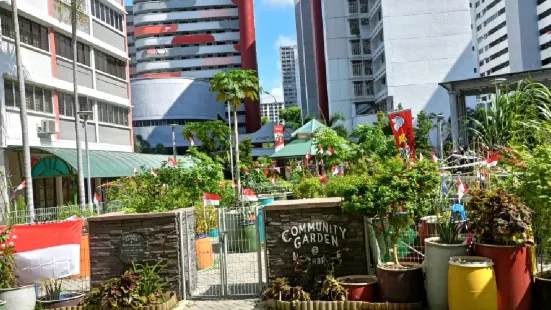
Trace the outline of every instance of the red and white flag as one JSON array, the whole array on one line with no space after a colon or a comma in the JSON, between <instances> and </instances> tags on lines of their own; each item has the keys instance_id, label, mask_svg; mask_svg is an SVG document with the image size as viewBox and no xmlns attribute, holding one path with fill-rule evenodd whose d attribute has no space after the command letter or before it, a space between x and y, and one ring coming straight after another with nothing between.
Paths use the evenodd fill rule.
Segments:
<instances>
[{"instance_id":1,"label":"red and white flag","mask_svg":"<svg viewBox=\"0 0 551 310\"><path fill-rule=\"evenodd\" d=\"M476 175L478 180L481 181L485 181L486 177L485 179L485 173L478 168L476 170Z\"/></svg>"},{"instance_id":2,"label":"red and white flag","mask_svg":"<svg viewBox=\"0 0 551 310\"><path fill-rule=\"evenodd\" d=\"M422 153L420 153L419 158L420 161L424 160L424 157Z\"/></svg>"},{"instance_id":3,"label":"red and white flag","mask_svg":"<svg viewBox=\"0 0 551 310\"><path fill-rule=\"evenodd\" d=\"M102 201L101 197L98 193L94 193L94 204L97 204Z\"/></svg>"},{"instance_id":4,"label":"red and white flag","mask_svg":"<svg viewBox=\"0 0 551 310\"><path fill-rule=\"evenodd\" d=\"M151 172L154 177L157 177L158 175L158 173L156 169L152 168L151 167Z\"/></svg>"},{"instance_id":5,"label":"red and white flag","mask_svg":"<svg viewBox=\"0 0 551 310\"><path fill-rule=\"evenodd\" d=\"M255 202L253 201L258 201L258 199L255 193L250 189L243 189L243 201L250 201Z\"/></svg>"},{"instance_id":6,"label":"red and white flag","mask_svg":"<svg viewBox=\"0 0 551 310\"><path fill-rule=\"evenodd\" d=\"M458 177L457 181L458 187L458 196L459 200L461 200L463 196L467 193L468 193L469 190L466 185L462 182L460 178Z\"/></svg>"},{"instance_id":7,"label":"red and white flag","mask_svg":"<svg viewBox=\"0 0 551 310\"><path fill-rule=\"evenodd\" d=\"M235 188L237 186L235 182L236 181L232 181L231 186L233 188Z\"/></svg>"},{"instance_id":8,"label":"red and white flag","mask_svg":"<svg viewBox=\"0 0 551 310\"><path fill-rule=\"evenodd\" d=\"M340 173L340 167L338 165L334 165L332 168L332 172L333 176L339 175Z\"/></svg>"},{"instance_id":9,"label":"red and white flag","mask_svg":"<svg viewBox=\"0 0 551 310\"><path fill-rule=\"evenodd\" d=\"M135 165L133 167L133 171L134 175L137 175L137 169Z\"/></svg>"},{"instance_id":10,"label":"red and white flag","mask_svg":"<svg viewBox=\"0 0 551 310\"><path fill-rule=\"evenodd\" d=\"M434 151L432 151L432 153L431 157L432 161L436 163L437 162L439 161L438 157L436 156Z\"/></svg>"},{"instance_id":11,"label":"red and white flag","mask_svg":"<svg viewBox=\"0 0 551 310\"><path fill-rule=\"evenodd\" d=\"M321 143L318 147L318 153L321 155L323 155L324 151L322 145L321 147Z\"/></svg>"},{"instance_id":12,"label":"red and white flag","mask_svg":"<svg viewBox=\"0 0 551 310\"><path fill-rule=\"evenodd\" d=\"M25 187L26 189L26 180L23 180L21 184L14 190L17 191L24 189Z\"/></svg>"},{"instance_id":13,"label":"red and white flag","mask_svg":"<svg viewBox=\"0 0 551 310\"><path fill-rule=\"evenodd\" d=\"M328 148L327 153L330 157L331 156L334 154L334 149L332 148Z\"/></svg>"},{"instance_id":14,"label":"red and white flag","mask_svg":"<svg viewBox=\"0 0 551 310\"><path fill-rule=\"evenodd\" d=\"M272 176L272 180L271 180L273 184L276 184L277 182L277 178L274 176L276 175Z\"/></svg>"},{"instance_id":15,"label":"red and white flag","mask_svg":"<svg viewBox=\"0 0 551 310\"><path fill-rule=\"evenodd\" d=\"M190 146L195 146L195 145L193 137L191 137L187 140L189 140Z\"/></svg>"},{"instance_id":16,"label":"red and white flag","mask_svg":"<svg viewBox=\"0 0 551 310\"><path fill-rule=\"evenodd\" d=\"M13 246L15 251L15 262L16 268L15 273L18 278L19 284L26 285L51 279L57 279L80 274L80 249L82 234L83 220L75 220L52 223L29 225L20 225L12 226L11 231L7 245L2 245L2 247L9 246ZM0 227L1 231L6 227Z\"/></svg>"},{"instance_id":17,"label":"red and white flag","mask_svg":"<svg viewBox=\"0 0 551 310\"><path fill-rule=\"evenodd\" d=\"M218 206L220 203L220 196L215 194L208 193L204 193L203 196L203 202L204 206Z\"/></svg>"},{"instance_id":18,"label":"red and white flag","mask_svg":"<svg viewBox=\"0 0 551 310\"><path fill-rule=\"evenodd\" d=\"M311 154L307 152L305 156L306 159L309 160L311 159Z\"/></svg>"},{"instance_id":19,"label":"red and white flag","mask_svg":"<svg viewBox=\"0 0 551 310\"><path fill-rule=\"evenodd\" d=\"M281 170L280 167L274 167L274 171L275 171L279 174L281 174Z\"/></svg>"},{"instance_id":20,"label":"red and white flag","mask_svg":"<svg viewBox=\"0 0 551 310\"><path fill-rule=\"evenodd\" d=\"M487 166L489 167L493 167L497 166L499 158L499 155L496 154L490 157L485 160Z\"/></svg>"},{"instance_id":21,"label":"red and white flag","mask_svg":"<svg viewBox=\"0 0 551 310\"><path fill-rule=\"evenodd\" d=\"M169 157L168 160L169 163L174 167L178 167L178 162L173 157Z\"/></svg>"},{"instance_id":22,"label":"red and white flag","mask_svg":"<svg viewBox=\"0 0 551 310\"><path fill-rule=\"evenodd\" d=\"M323 184L327 183L327 179L325 175L321 175L323 176L320 176L320 180Z\"/></svg>"},{"instance_id":23,"label":"red and white flag","mask_svg":"<svg viewBox=\"0 0 551 310\"><path fill-rule=\"evenodd\" d=\"M245 175L249 174L249 169L244 169L244 173Z\"/></svg>"}]
</instances>

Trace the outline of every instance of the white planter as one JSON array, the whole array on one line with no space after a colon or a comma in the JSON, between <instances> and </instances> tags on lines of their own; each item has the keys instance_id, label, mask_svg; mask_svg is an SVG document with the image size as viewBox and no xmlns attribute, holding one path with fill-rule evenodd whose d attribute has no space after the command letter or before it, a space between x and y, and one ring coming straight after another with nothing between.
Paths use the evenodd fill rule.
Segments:
<instances>
[{"instance_id":1,"label":"white planter","mask_svg":"<svg viewBox=\"0 0 551 310\"><path fill-rule=\"evenodd\" d=\"M425 272L427 299L430 310L448 310L448 270L450 257L455 256L469 256L469 244L442 244L438 243L440 237L425 238ZM464 238L459 240L464 242Z\"/></svg>"},{"instance_id":2,"label":"white planter","mask_svg":"<svg viewBox=\"0 0 551 310\"><path fill-rule=\"evenodd\" d=\"M6 301L4 310L34 310L36 302L36 293L34 285L29 285L11 289L0 289L0 300Z\"/></svg>"}]
</instances>

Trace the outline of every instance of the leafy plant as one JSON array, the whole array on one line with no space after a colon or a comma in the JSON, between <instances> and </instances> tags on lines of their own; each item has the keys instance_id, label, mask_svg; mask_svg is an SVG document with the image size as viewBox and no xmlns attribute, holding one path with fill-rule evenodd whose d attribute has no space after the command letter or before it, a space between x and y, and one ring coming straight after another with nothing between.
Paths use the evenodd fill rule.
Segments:
<instances>
[{"instance_id":1,"label":"leafy plant","mask_svg":"<svg viewBox=\"0 0 551 310\"><path fill-rule=\"evenodd\" d=\"M229 138L230 134L230 130L227 124L219 120L214 121L198 122L189 122L183 127L182 132L183 137L188 140L197 138L202 144L198 147L200 151L212 156L217 156L219 152L228 150L230 146Z\"/></svg>"},{"instance_id":2,"label":"leafy plant","mask_svg":"<svg viewBox=\"0 0 551 310\"><path fill-rule=\"evenodd\" d=\"M327 275L324 281L322 286L321 293L322 300L337 301L342 301L346 300L347 290L331 275Z\"/></svg>"},{"instance_id":3,"label":"leafy plant","mask_svg":"<svg viewBox=\"0 0 551 310\"><path fill-rule=\"evenodd\" d=\"M53 279L55 280L44 281L43 285L45 292L45 300L51 300L49 301L55 300L59 300L62 291L61 287L62 283L62 279Z\"/></svg>"},{"instance_id":4,"label":"leafy plant","mask_svg":"<svg viewBox=\"0 0 551 310\"><path fill-rule=\"evenodd\" d=\"M14 246L10 243L9 239L11 227L0 227L0 289L5 289L12 288L16 287L16 278L14 274L15 268L14 254L15 250Z\"/></svg>"},{"instance_id":5,"label":"leafy plant","mask_svg":"<svg viewBox=\"0 0 551 310\"><path fill-rule=\"evenodd\" d=\"M196 205L195 210L196 233L199 235L208 234L211 229L218 227L218 214L217 209L213 206L208 206Z\"/></svg>"},{"instance_id":6,"label":"leafy plant","mask_svg":"<svg viewBox=\"0 0 551 310\"><path fill-rule=\"evenodd\" d=\"M293 107L286 108L279 111L279 118L285 121L285 126L291 128L295 130L301 127L303 123L302 122L302 111L299 107L295 106L291 106Z\"/></svg>"},{"instance_id":7,"label":"leafy plant","mask_svg":"<svg viewBox=\"0 0 551 310\"><path fill-rule=\"evenodd\" d=\"M139 287L140 295L147 296L149 301L156 300L160 296L164 296L163 291L164 287L169 283L158 274L166 268L167 264L160 261L154 265L149 267L149 264L136 264L132 261L132 266L133 272L140 275Z\"/></svg>"},{"instance_id":8,"label":"leafy plant","mask_svg":"<svg viewBox=\"0 0 551 310\"><path fill-rule=\"evenodd\" d=\"M471 199L467 202L465 207L469 212L472 224L470 228L474 234L477 241L484 244L503 245L516 245L533 244L533 236L531 227L533 211L530 209L516 197L508 193L503 188L496 191L484 190L473 190Z\"/></svg>"},{"instance_id":9,"label":"leafy plant","mask_svg":"<svg viewBox=\"0 0 551 310\"><path fill-rule=\"evenodd\" d=\"M314 198L323 197L323 185L318 177L309 177L311 178L306 178L296 185L293 191L295 199Z\"/></svg>"},{"instance_id":10,"label":"leafy plant","mask_svg":"<svg viewBox=\"0 0 551 310\"><path fill-rule=\"evenodd\" d=\"M292 287L290 286L287 278L278 278L271 282L269 287L263 291L262 296L263 300L271 299L285 301L306 301L310 300L310 294L304 291L301 286Z\"/></svg>"},{"instance_id":11,"label":"leafy plant","mask_svg":"<svg viewBox=\"0 0 551 310\"><path fill-rule=\"evenodd\" d=\"M315 131L313 135L313 143L318 146L322 146L324 154L328 149L328 148L332 148L334 152L333 155L321 154L316 154L316 156L322 156L324 164L328 166L331 166L336 164L340 164L347 160L350 153L351 148L349 145L349 141L338 134L334 129L328 127L324 127Z\"/></svg>"},{"instance_id":12,"label":"leafy plant","mask_svg":"<svg viewBox=\"0 0 551 310\"><path fill-rule=\"evenodd\" d=\"M341 176L329 177L326 184L325 195L327 197L345 197L346 192L354 188L360 184L365 181L365 175L347 175Z\"/></svg>"}]
</instances>

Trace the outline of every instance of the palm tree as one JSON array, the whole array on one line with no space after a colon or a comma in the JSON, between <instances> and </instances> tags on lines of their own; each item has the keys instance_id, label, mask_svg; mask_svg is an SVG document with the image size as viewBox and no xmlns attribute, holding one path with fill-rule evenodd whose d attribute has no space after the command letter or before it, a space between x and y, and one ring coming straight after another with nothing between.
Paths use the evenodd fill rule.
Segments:
<instances>
[{"instance_id":1,"label":"palm tree","mask_svg":"<svg viewBox=\"0 0 551 310\"><path fill-rule=\"evenodd\" d=\"M16 57L17 75L19 87L20 109L20 113L22 136L23 153L24 163L24 170L26 186L26 200L31 222L33 222L35 217L34 210L33 189L31 167L31 158L28 131L27 108L25 94L25 86L21 53L20 46L20 31L18 17L17 0L12 0L12 13L14 22L15 36L15 49Z\"/></svg>"},{"instance_id":2,"label":"palm tree","mask_svg":"<svg viewBox=\"0 0 551 310\"><path fill-rule=\"evenodd\" d=\"M236 69L228 71L223 71L216 74L210 81L211 84L210 91L217 92L217 101L224 103L228 103L233 109L233 117L235 141L234 143L235 153L235 174L237 185L237 189L238 197L241 197L241 187L239 161L239 146L238 133L237 110L241 104L245 99L249 99L255 101L259 100L259 94L263 91L259 85L259 81L255 71L253 70Z\"/></svg>"},{"instance_id":3,"label":"palm tree","mask_svg":"<svg viewBox=\"0 0 551 310\"><path fill-rule=\"evenodd\" d=\"M79 22L88 22L88 17L82 14L79 15L79 10L82 10L84 4L84 0L70 0L69 7L70 5L70 20L72 36L71 38L72 48L72 57L73 65L72 63L73 75L73 100L75 123L75 136L76 144L77 166L78 193L80 206L84 207L86 203L86 196L85 192L82 155L82 149L80 137L81 137L81 125L79 111L80 110L78 98L78 86L77 71L78 67L77 60L77 29ZM66 3L59 1L55 1L60 18L64 17L63 13L66 7Z\"/></svg>"}]
</instances>

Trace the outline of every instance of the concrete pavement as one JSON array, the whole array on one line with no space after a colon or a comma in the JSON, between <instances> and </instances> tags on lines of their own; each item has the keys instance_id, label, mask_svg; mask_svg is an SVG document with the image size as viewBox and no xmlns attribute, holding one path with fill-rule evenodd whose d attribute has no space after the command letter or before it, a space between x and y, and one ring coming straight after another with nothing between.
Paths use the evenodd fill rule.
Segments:
<instances>
[{"instance_id":1,"label":"concrete pavement","mask_svg":"<svg viewBox=\"0 0 551 310\"><path fill-rule=\"evenodd\" d=\"M190 301L187 305L187 309L194 310L264 310L261 304L260 299L230 299L228 300L196 300Z\"/></svg>"}]
</instances>

